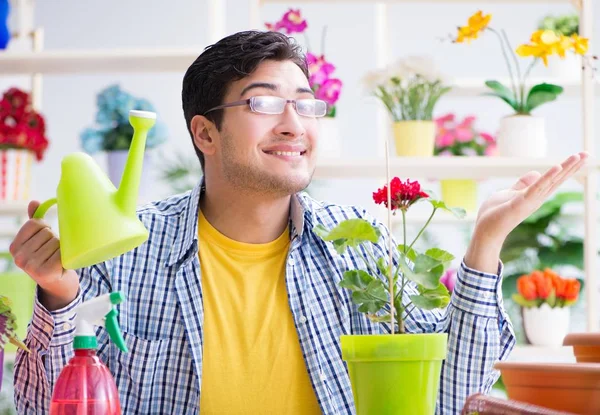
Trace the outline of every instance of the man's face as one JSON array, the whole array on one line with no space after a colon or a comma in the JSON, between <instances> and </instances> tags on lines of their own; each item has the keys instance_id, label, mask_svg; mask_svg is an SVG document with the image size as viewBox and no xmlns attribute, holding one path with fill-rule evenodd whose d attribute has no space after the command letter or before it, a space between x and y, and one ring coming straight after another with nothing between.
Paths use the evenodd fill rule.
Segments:
<instances>
[{"instance_id":1,"label":"man's face","mask_svg":"<svg viewBox=\"0 0 600 415\"><path fill-rule=\"evenodd\" d=\"M237 188L278 196L290 195L306 188L310 182L315 166L315 153L318 125L318 119L299 115L296 111L292 103L287 103L282 114L269 115L252 112L248 105L225 108L220 134L220 149L217 145L214 159L224 179ZM223 103L247 99L254 96L274 96L291 99L313 98L308 81L299 67L291 61L269 61L262 62L251 75L233 83L228 90Z\"/></svg>"}]
</instances>

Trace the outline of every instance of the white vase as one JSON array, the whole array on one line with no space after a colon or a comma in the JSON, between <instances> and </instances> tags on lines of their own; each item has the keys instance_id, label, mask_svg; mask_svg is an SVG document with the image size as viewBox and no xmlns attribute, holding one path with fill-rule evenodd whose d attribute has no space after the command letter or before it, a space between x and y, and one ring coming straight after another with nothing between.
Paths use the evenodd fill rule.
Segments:
<instances>
[{"instance_id":1,"label":"white vase","mask_svg":"<svg viewBox=\"0 0 600 415\"><path fill-rule=\"evenodd\" d=\"M318 153L319 159L331 159L340 158L342 154L342 147L341 138L338 121L335 117L323 117L318 120L319 124Z\"/></svg>"},{"instance_id":2,"label":"white vase","mask_svg":"<svg viewBox=\"0 0 600 415\"><path fill-rule=\"evenodd\" d=\"M0 201L22 201L29 200L32 176L32 166L35 156L31 151L23 149L6 149L0 151Z\"/></svg>"},{"instance_id":3,"label":"white vase","mask_svg":"<svg viewBox=\"0 0 600 415\"><path fill-rule=\"evenodd\" d=\"M498 155L506 157L519 157L542 158L547 156L547 141L545 133L545 119L529 115L513 115L502 118L500 122L500 127L497 135Z\"/></svg>"},{"instance_id":4,"label":"white vase","mask_svg":"<svg viewBox=\"0 0 600 415\"><path fill-rule=\"evenodd\" d=\"M108 177L117 189L119 186L128 155L128 150L119 150L117 151L108 151L107 155ZM151 164L151 159L147 151L144 154L142 174L140 182L140 187L139 191L140 199L144 199L149 195L148 192L150 188L150 179L148 173L151 169L150 162Z\"/></svg>"},{"instance_id":5,"label":"white vase","mask_svg":"<svg viewBox=\"0 0 600 415\"><path fill-rule=\"evenodd\" d=\"M523 322L526 333L529 340L533 345L540 346L561 346L565 337L569 333L570 313L570 307L559 307L553 308L545 303L538 308L523 308Z\"/></svg>"},{"instance_id":6,"label":"white vase","mask_svg":"<svg viewBox=\"0 0 600 415\"><path fill-rule=\"evenodd\" d=\"M561 81L577 81L581 79L582 73L582 60L581 56L568 52L564 59L556 58L549 61L548 69L552 77L556 79L556 83L560 84Z\"/></svg>"}]
</instances>

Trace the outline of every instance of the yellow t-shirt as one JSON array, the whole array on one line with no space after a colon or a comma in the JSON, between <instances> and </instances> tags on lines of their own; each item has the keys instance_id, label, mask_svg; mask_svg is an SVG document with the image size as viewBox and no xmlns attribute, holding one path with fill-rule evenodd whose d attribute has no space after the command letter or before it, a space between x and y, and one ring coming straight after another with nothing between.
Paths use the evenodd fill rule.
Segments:
<instances>
[{"instance_id":1,"label":"yellow t-shirt","mask_svg":"<svg viewBox=\"0 0 600 415\"><path fill-rule=\"evenodd\" d=\"M277 240L264 244L252 244L237 242L223 235L210 224L200 212L199 217L199 253L202 276L204 319L203 367L200 406L200 415L229 414L296 414L308 415L321 413L305 364L287 297L285 277L285 267L290 241L287 229Z\"/></svg>"}]
</instances>

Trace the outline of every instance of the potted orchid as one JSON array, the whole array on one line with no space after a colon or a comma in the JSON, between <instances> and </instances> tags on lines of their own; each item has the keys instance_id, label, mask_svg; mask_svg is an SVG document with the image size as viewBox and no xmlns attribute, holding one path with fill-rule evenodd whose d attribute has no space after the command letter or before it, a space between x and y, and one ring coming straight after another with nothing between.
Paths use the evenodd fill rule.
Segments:
<instances>
[{"instance_id":1,"label":"potted orchid","mask_svg":"<svg viewBox=\"0 0 600 415\"><path fill-rule=\"evenodd\" d=\"M340 97L342 85L342 81L332 75L336 67L325 58L325 40L326 28L323 28L321 39L321 50L319 55L311 49L309 40L306 32L308 24L301 14L300 9L289 9L280 20L274 23L265 23L266 29L274 31L278 31L288 34L303 34L306 42L307 53L306 58L309 74L309 84L316 97L328 103L328 111L325 117L319 119L321 139L319 145L319 153L325 157L332 158L341 156L341 140L338 127L335 119L337 112L337 103Z\"/></svg>"},{"instance_id":2,"label":"potted orchid","mask_svg":"<svg viewBox=\"0 0 600 415\"><path fill-rule=\"evenodd\" d=\"M504 30L497 30L490 27L491 15L479 11L468 19L467 25L459 27L456 35L451 36L454 43L467 43L478 38L485 32L491 32L498 38L510 78L510 87L495 80L489 80L484 83L491 89L487 95L495 96L508 104L514 113L502 119L497 138L498 142L499 156L544 157L548 151L543 118L532 116L532 111L544 104L555 100L563 91L562 86L546 83L528 86L528 77L533 67L541 60L548 67L548 58L554 56L564 57L567 52L572 52L582 57L583 67L592 68L589 64L596 57L586 55L588 48L588 39L579 37L576 33L569 36L557 33L553 30L537 30L532 35L529 43L521 45L514 51ZM518 57L532 58L526 69L522 72Z\"/></svg>"},{"instance_id":3,"label":"potted orchid","mask_svg":"<svg viewBox=\"0 0 600 415\"><path fill-rule=\"evenodd\" d=\"M407 414L434 414L435 410L442 364L447 352L447 333L415 334L406 334L405 320L416 308L427 309L444 308L451 298L448 289L440 280L444 276L447 284L451 284L450 276L443 275L454 257L451 253L434 247L420 253L415 248L415 244L438 210L446 210L459 217L464 217L464 209L447 207L444 202L432 198L423 190L418 182L403 181L396 177L386 186L373 193L374 202L387 206L388 220L391 212L401 211L403 227L403 244L394 247L390 237L389 256L377 258L369 245L377 243L382 235L380 229L364 219L350 219L343 221L331 230L317 224L314 231L321 239L332 243L338 253L342 255L349 249L354 250L364 262L360 268L346 270L338 286L352 291L352 302L371 320L385 325L392 335L341 335L342 358L347 362L358 414L400 413ZM422 202L429 203L432 209L429 219L411 241L407 238L406 214L413 205ZM403 385L399 392L389 393L389 385Z\"/></svg>"},{"instance_id":4,"label":"potted orchid","mask_svg":"<svg viewBox=\"0 0 600 415\"><path fill-rule=\"evenodd\" d=\"M366 74L363 80L369 93L380 99L390 113L393 123L393 129L396 147L396 156L434 156L435 125L433 118L433 111L439 99L452 88L445 85L441 74L437 72L433 61L426 57L418 56L412 56L400 60L382 69L373 71Z\"/></svg>"},{"instance_id":5,"label":"potted orchid","mask_svg":"<svg viewBox=\"0 0 600 415\"><path fill-rule=\"evenodd\" d=\"M551 269L547 268L542 271L535 270L529 274L518 277L517 286L518 293L513 294L512 299L523 308L523 324L528 339L533 345L542 346L561 346L569 330L570 316L570 306L577 301L581 286L580 282L576 279L563 278Z\"/></svg>"},{"instance_id":6,"label":"potted orchid","mask_svg":"<svg viewBox=\"0 0 600 415\"><path fill-rule=\"evenodd\" d=\"M461 120L457 120L455 114L449 113L435 119L436 127L435 156L490 156L496 153L496 143L494 138L491 134L481 131L475 127L476 117L468 116ZM448 206L462 205L468 212L474 212L477 207L477 182L472 179L457 179L449 178L440 180L442 198Z\"/></svg>"},{"instance_id":7,"label":"potted orchid","mask_svg":"<svg viewBox=\"0 0 600 415\"><path fill-rule=\"evenodd\" d=\"M0 200L28 200L32 175L31 168L34 161L42 161L49 144L46 134L46 126L44 117L33 108L30 95L26 92L18 88L10 88L4 93L0 102L0 163L2 167L0 171Z\"/></svg>"}]
</instances>

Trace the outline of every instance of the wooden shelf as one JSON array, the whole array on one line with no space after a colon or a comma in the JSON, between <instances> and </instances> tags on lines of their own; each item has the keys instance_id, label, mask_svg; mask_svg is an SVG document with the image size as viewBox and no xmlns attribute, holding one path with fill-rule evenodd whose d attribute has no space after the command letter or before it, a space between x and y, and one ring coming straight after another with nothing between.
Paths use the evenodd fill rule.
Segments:
<instances>
[{"instance_id":1,"label":"wooden shelf","mask_svg":"<svg viewBox=\"0 0 600 415\"><path fill-rule=\"evenodd\" d=\"M412 3L410 2L418 3L446 3L450 4L463 3L492 4L497 4L501 3L514 4L544 3L545 4L551 3L560 4L560 3L564 4L568 3L568 0L299 0L294 3L368 3ZM290 4L289 0L259 0L260 4L281 3Z\"/></svg>"},{"instance_id":2,"label":"wooden shelf","mask_svg":"<svg viewBox=\"0 0 600 415\"><path fill-rule=\"evenodd\" d=\"M126 72L184 72L202 52L203 47L183 49L128 49L86 50L50 50L39 52L0 52L0 74L5 75L10 75L36 73L51 74L64 74Z\"/></svg>"},{"instance_id":3,"label":"wooden shelf","mask_svg":"<svg viewBox=\"0 0 600 415\"><path fill-rule=\"evenodd\" d=\"M21 202L22 201L8 201L6 202L0 201L0 216L27 216L27 210L29 202L25 201Z\"/></svg>"},{"instance_id":4,"label":"wooden shelf","mask_svg":"<svg viewBox=\"0 0 600 415\"><path fill-rule=\"evenodd\" d=\"M393 157L390 161L391 175L403 178L418 179L462 178L479 179L486 179L492 177L517 177L532 170L542 173L556 164L560 163L563 159L540 159L501 157ZM326 179L359 178L383 179L386 175L384 159L376 158L372 159L341 159L323 160L317 163L314 179ZM589 172L597 169L599 164L589 161L586 167L582 168L579 174L584 176Z\"/></svg>"}]
</instances>

